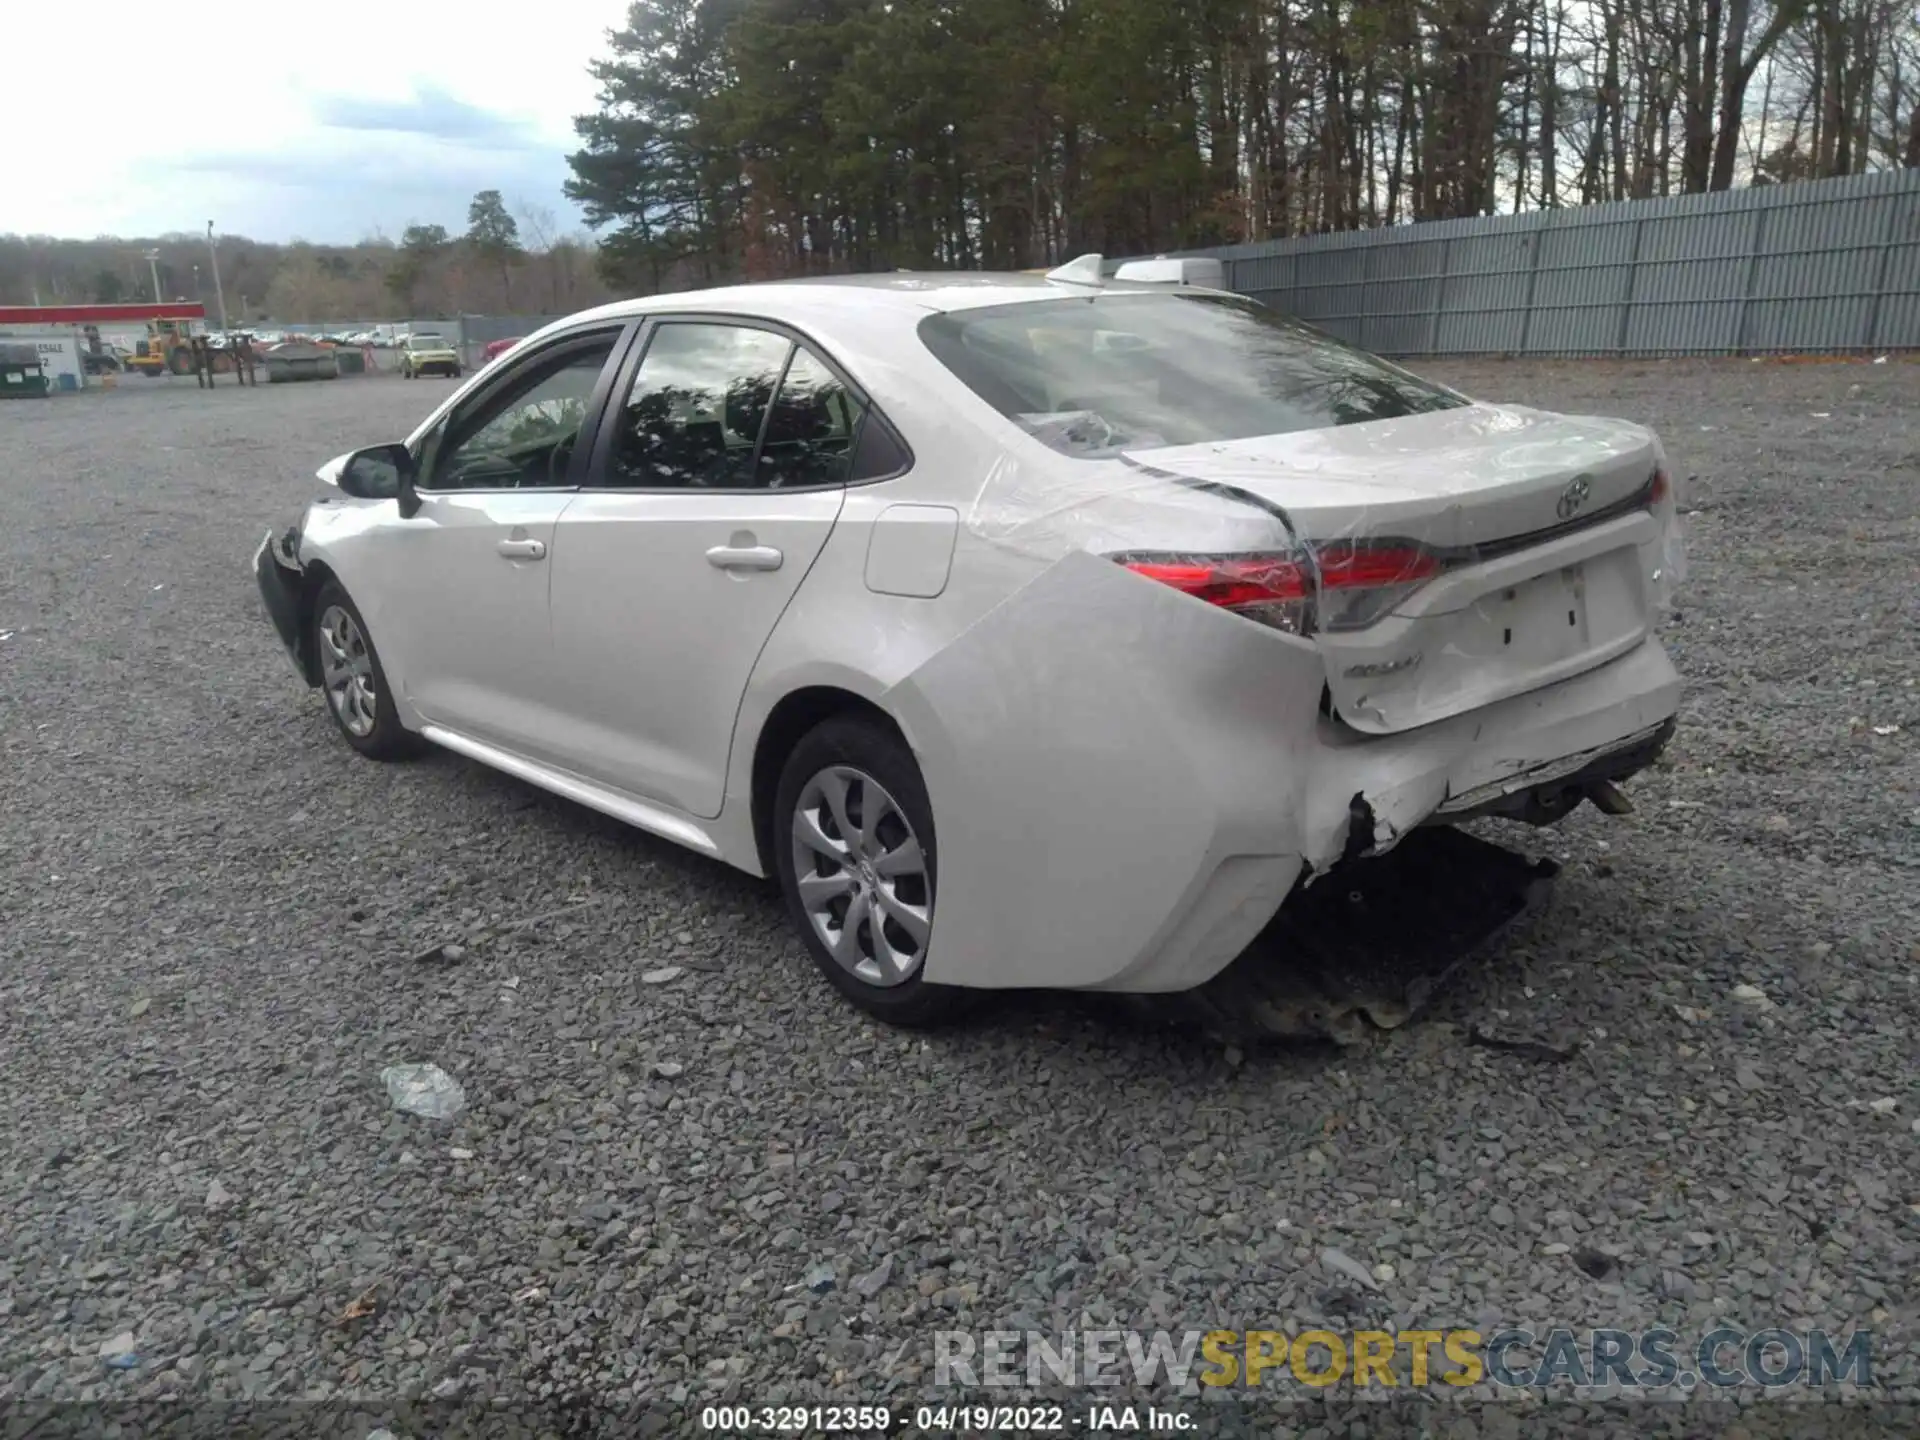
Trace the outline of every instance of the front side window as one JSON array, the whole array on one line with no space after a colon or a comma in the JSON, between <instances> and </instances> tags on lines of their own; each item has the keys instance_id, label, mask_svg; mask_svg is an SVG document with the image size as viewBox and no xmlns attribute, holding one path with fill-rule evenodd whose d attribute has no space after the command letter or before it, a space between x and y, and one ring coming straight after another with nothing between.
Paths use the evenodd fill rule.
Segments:
<instances>
[{"instance_id":1,"label":"front side window","mask_svg":"<svg viewBox=\"0 0 1920 1440\"><path fill-rule=\"evenodd\" d=\"M1216 442L1344 425L1451 408L1470 403L1455 393L1254 302L1219 295L1110 293L944 313L928 317L918 329L924 343L967 387L1044 443L1068 455L1096 459L1126 450Z\"/></svg>"},{"instance_id":2,"label":"front side window","mask_svg":"<svg viewBox=\"0 0 1920 1440\"><path fill-rule=\"evenodd\" d=\"M774 332L730 323L675 321L661 324L654 332L619 418L605 484L617 488L654 489L695 488L738 490L829 486L847 482L864 407L826 365L807 349Z\"/></svg>"},{"instance_id":3,"label":"front side window","mask_svg":"<svg viewBox=\"0 0 1920 1440\"><path fill-rule=\"evenodd\" d=\"M429 479L421 488L440 490L555 488L566 485L569 465L596 383L614 348L618 332L609 332L531 356L502 388L490 392L468 416L456 416L447 440L429 460Z\"/></svg>"}]
</instances>

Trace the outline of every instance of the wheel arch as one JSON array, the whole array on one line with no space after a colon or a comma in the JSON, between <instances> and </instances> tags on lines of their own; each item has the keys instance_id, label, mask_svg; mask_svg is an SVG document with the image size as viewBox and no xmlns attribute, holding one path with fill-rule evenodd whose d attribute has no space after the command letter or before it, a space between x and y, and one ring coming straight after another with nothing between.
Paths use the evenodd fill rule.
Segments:
<instances>
[{"instance_id":1,"label":"wheel arch","mask_svg":"<svg viewBox=\"0 0 1920 1440\"><path fill-rule=\"evenodd\" d=\"M330 582L339 583L336 572L323 560L303 558L300 587L297 600L296 657L301 671L310 686L318 687L321 682L313 641L313 621L319 593Z\"/></svg>"},{"instance_id":2,"label":"wheel arch","mask_svg":"<svg viewBox=\"0 0 1920 1440\"><path fill-rule=\"evenodd\" d=\"M803 737L827 719L850 715L869 718L911 745L897 720L878 704L850 690L831 684L813 684L791 691L772 708L756 736L750 772L751 816L755 853L766 876L778 874L774 845L774 805L781 774L790 755Z\"/></svg>"}]
</instances>

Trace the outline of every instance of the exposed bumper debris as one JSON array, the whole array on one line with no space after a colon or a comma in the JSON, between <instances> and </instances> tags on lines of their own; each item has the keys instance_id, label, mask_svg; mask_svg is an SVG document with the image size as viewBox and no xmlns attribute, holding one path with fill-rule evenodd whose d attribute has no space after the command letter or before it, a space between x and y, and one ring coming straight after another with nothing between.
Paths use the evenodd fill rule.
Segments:
<instances>
[{"instance_id":1,"label":"exposed bumper debris","mask_svg":"<svg viewBox=\"0 0 1920 1440\"><path fill-rule=\"evenodd\" d=\"M1248 952L1209 983L1183 997L1202 1026L1223 1040L1239 1041L1269 1037L1325 1037L1347 1045L1362 1039L1370 1027L1397 1028L1415 1016L1461 963L1509 928L1544 906L1559 867L1549 860L1536 862L1450 827L1415 831L1384 857L1344 860L1310 886L1295 892Z\"/></svg>"}]
</instances>

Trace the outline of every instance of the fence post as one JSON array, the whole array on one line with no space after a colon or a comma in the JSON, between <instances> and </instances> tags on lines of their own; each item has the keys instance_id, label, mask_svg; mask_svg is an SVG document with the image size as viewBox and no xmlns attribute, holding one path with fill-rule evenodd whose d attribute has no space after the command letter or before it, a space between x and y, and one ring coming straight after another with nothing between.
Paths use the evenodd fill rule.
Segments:
<instances>
[{"instance_id":1,"label":"fence post","mask_svg":"<svg viewBox=\"0 0 1920 1440\"><path fill-rule=\"evenodd\" d=\"M1734 348L1736 354L1745 353L1749 346L1749 317L1760 260L1764 249L1768 218L1774 207L1769 203L1757 206L1742 294Z\"/></svg>"},{"instance_id":2,"label":"fence post","mask_svg":"<svg viewBox=\"0 0 1920 1440\"><path fill-rule=\"evenodd\" d=\"M1435 290L1435 299L1431 314L1427 352L1429 356L1439 355L1440 324L1445 305L1446 284L1450 266L1452 239L1450 235L1441 241L1441 257L1439 278Z\"/></svg>"},{"instance_id":3,"label":"fence post","mask_svg":"<svg viewBox=\"0 0 1920 1440\"><path fill-rule=\"evenodd\" d=\"M1639 272L1643 235L1646 222L1644 218L1636 218L1633 223L1634 228L1630 258L1628 262L1628 282L1626 295L1622 303L1614 350L1615 355L1625 355L1637 288L1637 278Z\"/></svg>"},{"instance_id":4,"label":"fence post","mask_svg":"<svg viewBox=\"0 0 1920 1440\"><path fill-rule=\"evenodd\" d=\"M1541 248L1548 226L1545 218L1529 237L1531 252L1526 281L1522 328L1517 354L1525 356L1529 349Z\"/></svg>"}]
</instances>

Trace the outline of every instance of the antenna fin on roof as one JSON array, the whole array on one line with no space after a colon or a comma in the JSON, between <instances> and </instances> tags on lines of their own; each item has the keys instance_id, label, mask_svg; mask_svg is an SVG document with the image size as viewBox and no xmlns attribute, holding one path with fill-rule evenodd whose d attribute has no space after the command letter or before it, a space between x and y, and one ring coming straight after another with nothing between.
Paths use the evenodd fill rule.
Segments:
<instances>
[{"instance_id":1,"label":"antenna fin on roof","mask_svg":"<svg viewBox=\"0 0 1920 1440\"><path fill-rule=\"evenodd\" d=\"M1101 286L1104 282L1102 267L1103 257L1097 253L1088 253L1080 256L1046 273L1046 278L1051 281L1074 284Z\"/></svg>"}]
</instances>

